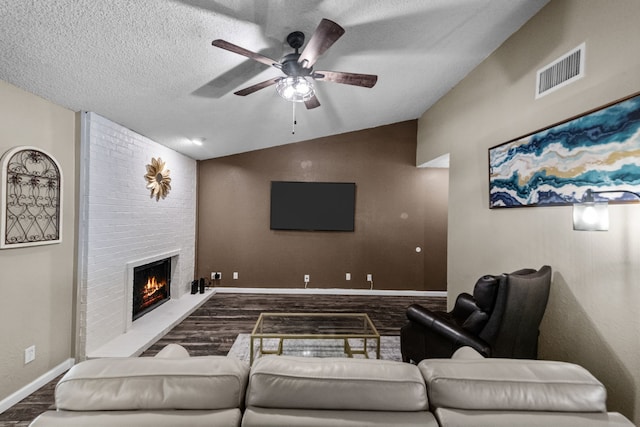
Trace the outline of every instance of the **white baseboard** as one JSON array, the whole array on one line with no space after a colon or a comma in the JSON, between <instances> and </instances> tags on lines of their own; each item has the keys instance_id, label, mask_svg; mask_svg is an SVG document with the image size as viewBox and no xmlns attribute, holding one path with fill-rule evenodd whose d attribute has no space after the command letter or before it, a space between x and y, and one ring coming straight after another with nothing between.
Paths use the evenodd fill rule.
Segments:
<instances>
[{"instance_id":1,"label":"white baseboard","mask_svg":"<svg viewBox=\"0 0 640 427\"><path fill-rule=\"evenodd\" d=\"M215 293L244 293L267 294L313 294L336 295L364 295L393 296L408 296L431 297L447 297L447 291L426 291L404 290L349 289L331 288L249 288L227 287L213 287Z\"/></svg>"},{"instance_id":2,"label":"white baseboard","mask_svg":"<svg viewBox=\"0 0 640 427\"><path fill-rule=\"evenodd\" d=\"M7 397L0 401L0 413L2 413L45 385L57 377L71 368L75 364L75 359L69 358L49 371L45 373L33 381Z\"/></svg>"}]
</instances>

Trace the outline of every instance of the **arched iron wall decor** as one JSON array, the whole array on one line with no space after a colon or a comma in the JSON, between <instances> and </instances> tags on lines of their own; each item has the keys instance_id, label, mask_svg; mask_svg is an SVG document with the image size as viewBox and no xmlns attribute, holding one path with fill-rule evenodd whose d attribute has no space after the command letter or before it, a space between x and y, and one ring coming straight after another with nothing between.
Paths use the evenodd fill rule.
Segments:
<instances>
[{"instance_id":1,"label":"arched iron wall decor","mask_svg":"<svg viewBox=\"0 0 640 427\"><path fill-rule=\"evenodd\" d=\"M0 204L0 249L14 248L57 243L61 242L62 236L62 171L57 161L51 156L38 148L26 146L19 146L11 149L4 154L0 160L1 167Z\"/></svg>"}]
</instances>

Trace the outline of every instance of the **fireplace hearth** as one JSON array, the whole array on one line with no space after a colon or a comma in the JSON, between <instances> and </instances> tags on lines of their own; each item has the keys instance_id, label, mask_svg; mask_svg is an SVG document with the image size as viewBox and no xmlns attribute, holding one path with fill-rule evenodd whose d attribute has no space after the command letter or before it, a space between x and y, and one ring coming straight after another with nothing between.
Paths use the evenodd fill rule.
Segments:
<instances>
[{"instance_id":1,"label":"fireplace hearth","mask_svg":"<svg viewBox=\"0 0 640 427\"><path fill-rule=\"evenodd\" d=\"M160 260L136 267L133 270L134 279L133 283L132 320L135 320L155 309L170 299L171 263L171 257Z\"/></svg>"}]
</instances>

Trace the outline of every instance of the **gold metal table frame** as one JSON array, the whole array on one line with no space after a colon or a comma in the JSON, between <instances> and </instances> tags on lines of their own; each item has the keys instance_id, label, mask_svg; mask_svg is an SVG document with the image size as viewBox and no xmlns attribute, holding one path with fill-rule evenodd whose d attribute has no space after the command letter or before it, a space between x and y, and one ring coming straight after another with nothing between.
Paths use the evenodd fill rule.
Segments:
<instances>
[{"instance_id":1,"label":"gold metal table frame","mask_svg":"<svg viewBox=\"0 0 640 427\"><path fill-rule=\"evenodd\" d=\"M330 340L328 339L344 340L344 353L349 357L356 355L362 355L367 359L369 342L374 340L376 347L376 358L380 360L380 336L372 321L366 313L347 313L282 312L278 313L261 313L250 335L250 364L252 364L256 355L255 342L258 341L258 356L269 354L281 355L283 351L283 340L321 339ZM267 350L264 346L264 339L279 339L277 350ZM304 331L300 324L296 324L296 320L306 319L306 327L310 325L317 329ZM349 339L361 339L363 343L362 348L352 348Z\"/></svg>"}]
</instances>

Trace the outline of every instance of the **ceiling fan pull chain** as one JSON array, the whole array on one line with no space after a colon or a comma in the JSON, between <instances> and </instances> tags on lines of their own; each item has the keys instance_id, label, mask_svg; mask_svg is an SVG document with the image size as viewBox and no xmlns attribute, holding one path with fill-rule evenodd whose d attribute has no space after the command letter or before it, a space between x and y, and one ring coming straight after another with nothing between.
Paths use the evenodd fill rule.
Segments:
<instances>
[{"instance_id":1,"label":"ceiling fan pull chain","mask_svg":"<svg viewBox=\"0 0 640 427\"><path fill-rule=\"evenodd\" d=\"M297 123L296 120L295 110L296 102L291 102L293 106L292 109L292 120L293 118L292 127L292 134L295 134L295 127Z\"/></svg>"}]
</instances>

